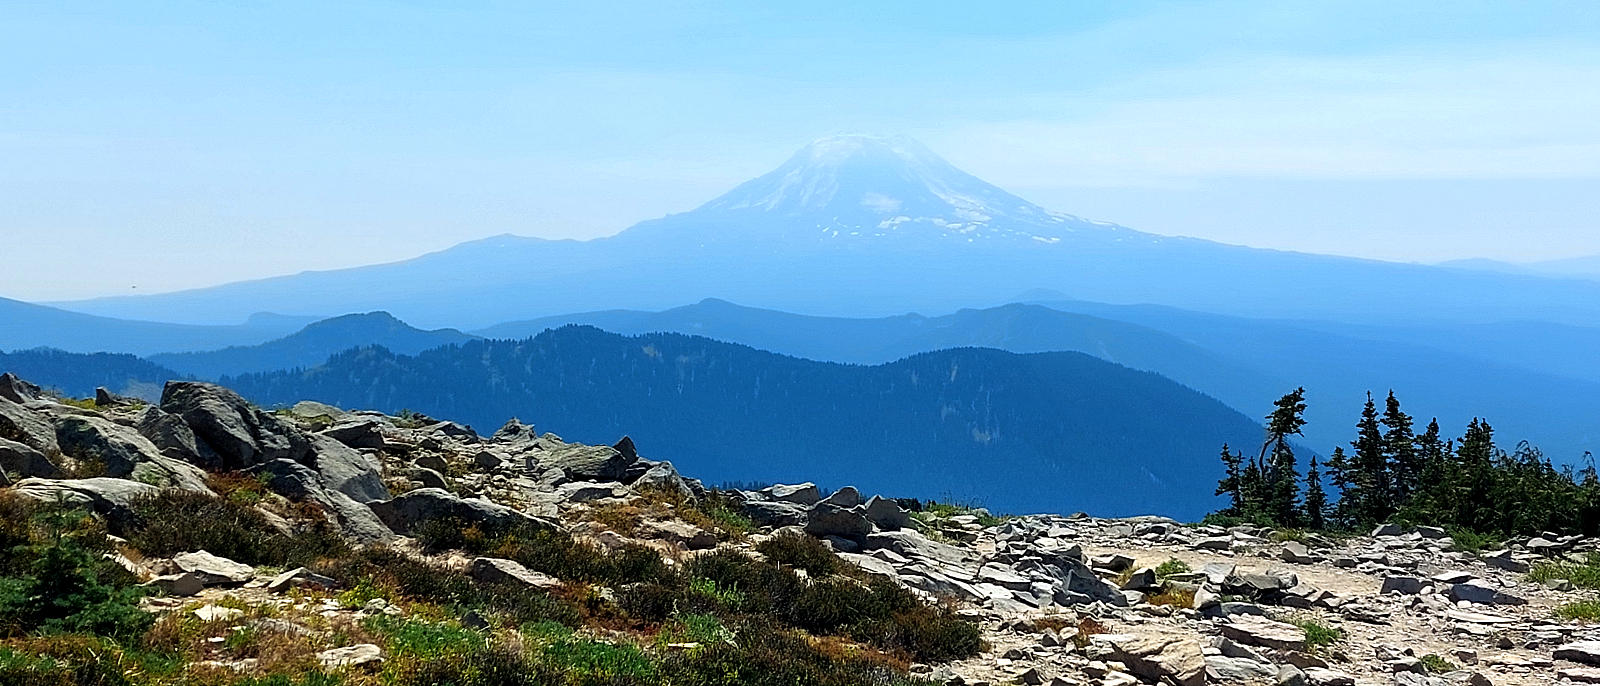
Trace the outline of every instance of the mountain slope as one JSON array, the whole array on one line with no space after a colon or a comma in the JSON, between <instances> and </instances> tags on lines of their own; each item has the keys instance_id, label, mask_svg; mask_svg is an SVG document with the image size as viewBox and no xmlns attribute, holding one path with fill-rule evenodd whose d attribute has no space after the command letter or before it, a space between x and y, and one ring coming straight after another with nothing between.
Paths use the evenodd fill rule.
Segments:
<instances>
[{"instance_id":1,"label":"mountain slope","mask_svg":"<svg viewBox=\"0 0 1600 686\"><path fill-rule=\"evenodd\" d=\"M630 334L665 331L706 336L809 359L874 365L921 352L964 346L984 346L1022 353L1058 350L1078 351L1136 369L1155 372L1212 396L1251 416L1265 415L1276 397L1297 386L1306 386L1312 400L1307 442L1323 454L1348 441L1365 391L1397 390L1411 411L1440 418L1447 432L1459 432L1473 416L1488 417L1509 438L1532 440L1561 462L1576 462L1585 451L1600 451L1600 436L1592 418L1600 415L1600 379L1583 376L1585 371L1600 375L1600 364L1591 352L1600 346L1600 331L1544 324L1368 326L1309 321L1247 319L1152 306L1120 306L1072 301L969 310L938 317L910 315L873 319L814 317L757 309L713 300L660 312L612 311L575 314L501 325L478 332L491 337L522 337L572 322Z\"/></svg>"},{"instance_id":2,"label":"mountain slope","mask_svg":"<svg viewBox=\"0 0 1600 686\"><path fill-rule=\"evenodd\" d=\"M242 318L245 324L229 325L190 325L151 321L139 321L96 316L4 298L0 298L0 351L46 347L75 352L112 352L142 355L156 352L205 350L234 345L250 345L292 332L308 322L305 318L256 313Z\"/></svg>"},{"instance_id":3,"label":"mountain slope","mask_svg":"<svg viewBox=\"0 0 1600 686\"><path fill-rule=\"evenodd\" d=\"M550 241L502 235L403 262L282 277L163 295L113 298L72 303L73 310L120 316L179 317L196 322L235 320L247 311L304 312L308 302L325 311L386 310L417 326L471 329L517 318L613 308L661 309L712 297L796 312L870 316L990 305L1034 288L1056 289L1078 299L1116 303L1150 302L1243 316L1400 323L1425 318L1469 322L1532 318L1581 326L1600 325L1600 283L1250 249L1193 239L1164 237L1048 212L961 172L916 145L868 137L836 137L816 142L774 171L688 212L645 222L611 237L587 241ZM1394 293L1427 293L1427 301L1396 298Z\"/></svg>"},{"instance_id":4,"label":"mountain slope","mask_svg":"<svg viewBox=\"0 0 1600 686\"><path fill-rule=\"evenodd\" d=\"M941 316L904 315L880 318L852 318L809 316L742 306L712 298L696 304L657 312L617 310L564 315L502 324L475 332L488 338L522 338L568 324L590 325L619 334L672 332L734 342L785 355L821 361L860 364L882 364L920 353L959 347L985 347L1020 353L1076 351L1138 370L1152 371L1221 399L1232 407L1265 412L1274 398L1294 386L1289 380L1269 375L1159 330L1100 317L1064 312L1037 305L1016 304L984 309L968 309Z\"/></svg>"},{"instance_id":5,"label":"mountain slope","mask_svg":"<svg viewBox=\"0 0 1600 686\"><path fill-rule=\"evenodd\" d=\"M89 354L37 348L12 353L0 352L0 373L10 372L44 387L75 398L94 397L96 387L104 387L117 394L153 401L159 398L164 382L185 376L130 354L93 353Z\"/></svg>"},{"instance_id":6,"label":"mountain slope","mask_svg":"<svg viewBox=\"0 0 1600 686\"><path fill-rule=\"evenodd\" d=\"M1213 399L1154 374L1138 372L1077 353L1018 354L971 348L931 352L876 367L807 361L698 337L664 334L624 337L585 327L566 327L524 341L475 341L404 357L375 347L343 353L317 369L229 378L224 382L261 403L286 403L306 397L349 407L408 409L469 421L487 431L513 415L570 439L602 442L626 433L691 473L716 473L728 479L776 481L811 478L835 485L853 483L867 490L979 499L1005 511L1087 510L1108 513L1155 512L1194 519L1215 505L1210 489L1218 475L1217 450L1222 443L1247 444L1260 440L1261 427Z\"/></svg>"},{"instance_id":7,"label":"mountain slope","mask_svg":"<svg viewBox=\"0 0 1600 686\"><path fill-rule=\"evenodd\" d=\"M473 336L451 329L426 331L412 327L384 311L362 314L351 314L315 322L288 336L253 346L237 346L215 351L159 354L146 356L151 362L200 378L213 379L221 376L316 366L337 352L368 345L379 345L398 353L413 354L427 349L472 340Z\"/></svg>"},{"instance_id":8,"label":"mountain slope","mask_svg":"<svg viewBox=\"0 0 1600 686\"><path fill-rule=\"evenodd\" d=\"M1473 416L1489 419L1507 444L1529 439L1559 463L1578 464L1585 452L1600 452L1600 428L1594 420L1600 413L1600 382L1540 372L1518 365L1402 340L1369 339L1361 336L1362 327L1288 320L1258 320L1154 306L1121 306L1075 301L1041 302L1052 309L1120 320L1163 331L1270 376L1288 378L1308 389L1307 435L1313 446L1323 453L1350 440L1367 390L1381 396L1391 389L1422 422L1437 415L1447 435L1458 435ZM1409 334L1420 339L1427 338L1420 326ZM1452 327L1441 327L1437 336L1446 336ZM1496 334L1511 339L1514 331Z\"/></svg>"}]
</instances>

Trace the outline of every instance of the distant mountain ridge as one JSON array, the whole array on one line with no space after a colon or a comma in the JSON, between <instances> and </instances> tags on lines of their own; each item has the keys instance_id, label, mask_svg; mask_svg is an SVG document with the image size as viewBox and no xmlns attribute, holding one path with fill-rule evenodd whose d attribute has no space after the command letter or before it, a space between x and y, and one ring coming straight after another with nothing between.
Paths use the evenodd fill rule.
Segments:
<instances>
[{"instance_id":1,"label":"distant mountain ridge","mask_svg":"<svg viewBox=\"0 0 1600 686\"><path fill-rule=\"evenodd\" d=\"M973 348L938 351L879 366L842 365L798 359L704 338L663 333L627 338L588 327L564 327L521 341L473 341L404 357L375 347L342 353L317 369L229 378L222 382L265 405L311 398L347 407L409 409L467 421L483 432L514 416L573 440L611 440L625 432L684 469L709 470L731 480L780 481L805 475L833 484L851 483L868 490L980 499L1004 511L1053 511L1067 508L1109 513L1158 512L1194 518L1215 506L1207 485L1218 477L1217 449L1225 440L1240 444L1260 440L1260 426L1219 402L1154 374L1135 371L1078 353L1019 354Z\"/></svg>"},{"instance_id":2,"label":"distant mountain ridge","mask_svg":"<svg viewBox=\"0 0 1600 686\"><path fill-rule=\"evenodd\" d=\"M767 174L687 212L643 222L610 237L586 241L554 241L501 235L402 262L280 277L169 294L98 299L67 304L74 310L125 317L181 317L194 322L235 321L251 310L305 313L309 302L322 312L388 311L418 327L480 328L508 319L617 308L659 310L714 296L769 309L846 316L881 316L913 311L943 312L1004 301L1015 294L1045 287L1095 302L1159 304L1239 316L1389 323L1425 320L1480 323L1528 316L1533 303L1539 320L1581 326L1600 326L1600 283L1252 249L1201 240L1160 236L1044 210L966 174L921 148L898 140L856 136L821 140Z\"/></svg>"},{"instance_id":3,"label":"distant mountain ridge","mask_svg":"<svg viewBox=\"0 0 1600 686\"><path fill-rule=\"evenodd\" d=\"M242 324L207 325L175 324L162 321L140 321L97 316L0 297L0 351L15 351L43 347L83 353L112 352L142 355L161 352L207 350L234 345L251 345L290 333L317 319L261 313L241 318Z\"/></svg>"},{"instance_id":4,"label":"distant mountain ridge","mask_svg":"<svg viewBox=\"0 0 1600 686\"><path fill-rule=\"evenodd\" d=\"M1251 416L1264 415L1279 394L1305 385L1310 399L1307 445L1324 454L1349 441L1364 393L1396 390L1411 412L1440 419L1447 432L1458 432L1476 415L1492 420L1505 437L1533 440L1559 462L1576 463L1585 451L1600 452L1600 433L1592 419L1600 414L1600 361L1591 352L1600 348L1600 331L1546 324L1366 326L1304 320L1258 320L1154 306L1124 306L1076 301L1047 301L957 312L935 317L912 315L867 319L803 316L711 300L658 312L612 310L508 323L475 332L492 338L523 337L566 324L584 324L623 334L668 331L742 343L766 350L822 361L878 364L922 352L964 346L990 347L1014 352L1077 351L1140 370L1151 371L1205 393Z\"/></svg>"},{"instance_id":5,"label":"distant mountain ridge","mask_svg":"<svg viewBox=\"0 0 1600 686\"><path fill-rule=\"evenodd\" d=\"M451 329L425 331L408 325L386 312L373 312L362 314L351 314L315 322L288 336L252 346L236 346L214 351L158 354L146 357L152 362L198 378L213 379L225 376L284 369L307 368L321 364L334 354L357 347L377 344L400 354L413 354L431 348L468 341L476 337Z\"/></svg>"}]
</instances>

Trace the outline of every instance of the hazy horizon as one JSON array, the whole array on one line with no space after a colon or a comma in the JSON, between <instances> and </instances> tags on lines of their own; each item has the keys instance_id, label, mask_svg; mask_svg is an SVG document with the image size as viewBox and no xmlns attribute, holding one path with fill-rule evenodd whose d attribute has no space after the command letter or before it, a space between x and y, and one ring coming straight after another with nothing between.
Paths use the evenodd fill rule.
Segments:
<instances>
[{"instance_id":1,"label":"hazy horizon","mask_svg":"<svg viewBox=\"0 0 1600 686\"><path fill-rule=\"evenodd\" d=\"M427 11L363 4L299 11L202 4L141 8L107 4L86 10L38 4L0 8L0 82L14 101L0 113L0 232L11 238L12 268L0 276L0 296L38 302L179 290L240 280L395 261L496 234L589 239L696 206L776 166L813 137L852 131L912 135L956 166L1048 209L1147 231L1263 248L1426 263L1473 257L1518 262L1600 254L1600 93L1600 8L1588 3L1456 4L1443 8L1244 2L1209 4L1146 2L1104 7L1029 5L967 10L895 3L796 10L735 5L592 10L484 8Z\"/></svg>"}]
</instances>

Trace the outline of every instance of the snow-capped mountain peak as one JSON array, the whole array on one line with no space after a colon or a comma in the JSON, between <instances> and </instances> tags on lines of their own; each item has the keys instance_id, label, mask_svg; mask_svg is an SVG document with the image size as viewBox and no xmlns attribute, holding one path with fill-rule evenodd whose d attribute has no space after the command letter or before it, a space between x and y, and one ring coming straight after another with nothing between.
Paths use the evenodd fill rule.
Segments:
<instances>
[{"instance_id":1,"label":"snow-capped mountain peak","mask_svg":"<svg viewBox=\"0 0 1600 686\"><path fill-rule=\"evenodd\" d=\"M917 142L905 136L836 135L811 142L774 171L743 184L696 210L695 214L706 213L777 217L811 221L819 238L903 235L914 232L969 239L1008 237L1050 243L1075 230L1103 225L1048 211L958 169Z\"/></svg>"}]
</instances>

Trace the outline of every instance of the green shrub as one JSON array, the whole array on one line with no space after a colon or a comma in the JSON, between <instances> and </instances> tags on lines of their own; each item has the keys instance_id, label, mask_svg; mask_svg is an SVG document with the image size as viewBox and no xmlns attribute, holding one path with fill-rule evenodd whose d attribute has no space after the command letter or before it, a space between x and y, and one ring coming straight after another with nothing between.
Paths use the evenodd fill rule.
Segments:
<instances>
[{"instance_id":1,"label":"green shrub","mask_svg":"<svg viewBox=\"0 0 1600 686\"><path fill-rule=\"evenodd\" d=\"M39 631L62 633L85 633L116 637L140 635L154 620L136 607L143 594L130 573L101 556L111 545L96 520L85 512L59 505L33 510L25 528L27 542L7 551L18 575L0 579L0 634L21 634Z\"/></svg>"},{"instance_id":2,"label":"green shrub","mask_svg":"<svg viewBox=\"0 0 1600 686\"><path fill-rule=\"evenodd\" d=\"M130 545L146 555L165 557L188 551L202 550L246 564L291 567L308 565L320 558L341 556L348 552L348 544L325 522L319 522L291 537L276 530L263 514L240 502L185 490L172 489L136 498L131 506L135 517L123 532Z\"/></svg>"},{"instance_id":3,"label":"green shrub","mask_svg":"<svg viewBox=\"0 0 1600 686\"><path fill-rule=\"evenodd\" d=\"M125 672L125 667L113 647L94 637L61 637L43 641L32 641L18 647L0 646L0 684L11 684L31 686L132 686L131 682Z\"/></svg>"},{"instance_id":4,"label":"green shrub","mask_svg":"<svg viewBox=\"0 0 1600 686\"><path fill-rule=\"evenodd\" d=\"M703 645L718 643L733 643L734 635L717 616L709 614L688 613L675 616L656 636L656 643L659 648L672 644L695 643Z\"/></svg>"},{"instance_id":5,"label":"green shrub","mask_svg":"<svg viewBox=\"0 0 1600 686\"><path fill-rule=\"evenodd\" d=\"M1540 562L1534 565L1527 577L1530 581L1541 582L1553 579L1566 579L1581 588L1600 589L1600 555L1590 554L1581 562L1561 561Z\"/></svg>"},{"instance_id":6,"label":"green shrub","mask_svg":"<svg viewBox=\"0 0 1600 686\"><path fill-rule=\"evenodd\" d=\"M359 606L376 597L399 597L467 610L474 610L503 615L514 625L546 620L575 625L579 620L579 610L571 604L539 591L518 587L476 583L464 574L392 550L372 548L346 558L326 561L315 569L340 581L350 589L340 595L340 602L349 606Z\"/></svg>"},{"instance_id":7,"label":"green shrub","mask_svg":"<svg viewBox=\"0 0 1600 686\"><path fill-rule=\"evenodd\" d=\"M1425 670L1429 673L1446 673L1456 671L1461 668L1440 655L1430 653L1422 656L1419 660Z\"/></svg>"},{"instance_id":8,"label":"green shrub","mask_svg":"<svg viewBox=\"0 0 1600 686\"><path fill-rule=\"evenodd\" d=\"M1283 620L1298 627L1305 631L1307 648L1315 652L1316 649L1333 645L1344 637L1344 633L1341 629L1324 624L1317 620L1309 618L1290 618Z\"/></svg>"},{"instance_id":9,"label":"green shrub","mask_svg":"<svg viewBox=\"0 0 1600 686\"><path fill-rule=\"evenodd\" d=\"M1170 558L1153 569L1158 579L1165 579L1172 576L1180 575L1190 573L1193 569L1185 562L1176 558Z\"/></svg>"},{"instance_id":10,"label":"green shrub","mask_svg":"<svg viewBox=\"0 0 1600 686\"><path fill-rule=\"evenodd\" d=\"M374 614L362 621L363 628L382 637L386 651L392 655L413 657L421 659L436 659L450 654L469 651L486 644L486 637L483 633L454 624L429 622L415 619L406 619Z\"/></svg>"},{"instance_id":11,"label":"green shrub","mask_svg":"<svg viewBox=\"0 0 1600 686\"><path fill-rule=\"evenodd\" d=\"M476 554L488 554L513 560L529 568L563 580L618 585L659 579L666 575L667 568L656 551L643 545L629 544L609 553L593 545L576 541L564 532L543 530L521 525L495 530L449 518L426 521L414 533L429 553L457 549Z\"/></svg>"},{"instance_id":12,"label":"green shrub","mask_svg":"<svg viewBox=\"0 0 1600 686\"><path fill-rule=\"evenodd\" d=\"M791 532L787 532L767 539L756 546L756 550L772 561L780 564L803 569L813 576L820 577L843 572L846 568L841 559L829 548L819 540L808 535Z\"/></svg>"},{"instance_id":13,"label":"green shrub","mask_svg":"<svg viewBox=\"0 0 1600 686\"><path fill-rule=\"evenodd\" d=\"M1556 615L1562 619L1589 622L1600 621L1600 601L1592 600L1588 600L1564 604L1556 609Z\"/></svg>"},{"instance_id":14,"label":"green shrub","mask_svg":"<svg viewBox=\"0 0 1600 686\"><path fill-rule=\"evenodd\" d=\"M1487 550L1498 549L1502 545L1496 536L1484 534L1460 527L1452 527L1447 530L1452 540L1449 550L1474 554Z\"/></svg>"}]
</instances>

